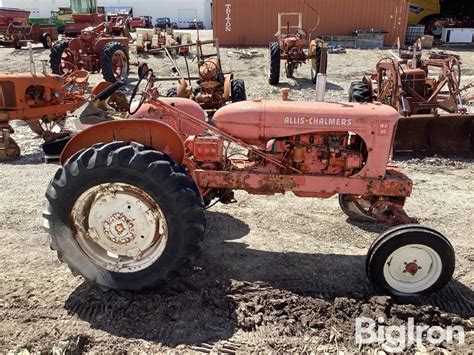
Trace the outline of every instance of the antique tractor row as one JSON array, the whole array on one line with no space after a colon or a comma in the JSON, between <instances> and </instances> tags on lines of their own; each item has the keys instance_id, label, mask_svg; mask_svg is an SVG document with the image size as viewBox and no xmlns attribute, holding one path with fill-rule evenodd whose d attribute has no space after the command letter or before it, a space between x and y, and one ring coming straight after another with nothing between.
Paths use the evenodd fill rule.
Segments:
<instances>
[{"instance_id":1,"label":"antique tractor row","mask_svg":"<svg viewBox=\"0 0 474 355\"><path fill-rule=\"evenodd\" d=\"M461 93L474 85L461 86L461 65L459 56L450 54L432 52L426 57L422 57L421 52L414 49L413 55L402 51L394 58L386 58L379 61L376 66L376 72L372 75L365 76L361 81L353 82L350 87L349 94L350 100L356 102L380 102L394 107L402 117L399 122L393 151L397 154L468 154L474 152L474 114L468 114Z\"/></svg>"},{"instance_id":2,"label":"antique tractor row","mask_svg":"<svg viewBox=\"0 0 474 355\"><path fill-rule=\"evenodd\" d=\"M289 192L301 197L328 198L338 194L341 209L352 220L370 222L375 221L398 226L388 230L375 240L368 252L366 270L373 284L394 295L405 296L428 294L442 288L451 278L454 268L454 251L448 240L435 230L417 225L405 212L403 206L414 185L397 167L388 163L399 114L391 107L379 104L264 101L244 101L223 107L214 114L213 125L207 124L205 112L198 103L182 98L159 98L152 69L147 70L137 84L130 100L129 119L93 124L69 140L61 156L61 167L54 176L47 190L43 224L51 236L51 246L74 273L104 288L135 290L153 287L172 277L196 252L205 233L206 224L204 210L213 201L234 203L233 190L243 190L252 194L267 195ZM77 119L84 126L89 121L86 114ZM232 154L238 146L243 155Z\"/></svg>"}]
</instances>

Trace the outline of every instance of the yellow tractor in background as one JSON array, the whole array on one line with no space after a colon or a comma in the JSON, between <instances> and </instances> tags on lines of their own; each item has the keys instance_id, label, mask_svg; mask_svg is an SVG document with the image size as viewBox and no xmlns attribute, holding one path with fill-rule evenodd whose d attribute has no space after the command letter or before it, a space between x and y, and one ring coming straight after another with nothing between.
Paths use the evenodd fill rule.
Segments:
<instances>
[{"instance_id":1,"label":"yellow tractor in background","mask_svg":"<svg viewBox=\"0 0 474 355\"><path fill-rule=\"evenodd\" d=\"M425 25L425 33L438 37L442 34L443 28L448 27L472 27L474 24L474 2L467 0L410 0L408 23L410 25L416 25L420 24Z\"/></svg>"}]
</instances>

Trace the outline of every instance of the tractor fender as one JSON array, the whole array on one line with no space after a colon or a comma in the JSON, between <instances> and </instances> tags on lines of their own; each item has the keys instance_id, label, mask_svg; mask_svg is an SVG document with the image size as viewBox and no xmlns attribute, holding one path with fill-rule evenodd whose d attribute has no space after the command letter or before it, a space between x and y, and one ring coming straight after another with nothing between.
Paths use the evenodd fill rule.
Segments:
<instances>
[{"instance_id":1,"label":"tractor fender","mask_svg":"<svg viewBox=\"0 0 474 355\"><path fill-rule=\"evenodd\" d=\"M233 79L233 74L226 74L224 78L224 101L226 102L230 100L231 94L231 82Z\"/></svg>"},{"instance_id":2,"label":"tractor fender","mask_svg":"<svg viewBox=\"0 0 474 355\"><path fill-rule=\"evenodd\" d=\"M177 164L181 164L184 160L185 152L184 144L182 139L177 131L167 124L159 121L146 119L129 119L125 120L110 121L94 125L77 134L68 142L63 151L60 159L61 165L65 164L69 158L81 150L88 148L98 143L107 143L115 141L136 142L165 153L175 160Z\"/></svg>"}]
</instances>

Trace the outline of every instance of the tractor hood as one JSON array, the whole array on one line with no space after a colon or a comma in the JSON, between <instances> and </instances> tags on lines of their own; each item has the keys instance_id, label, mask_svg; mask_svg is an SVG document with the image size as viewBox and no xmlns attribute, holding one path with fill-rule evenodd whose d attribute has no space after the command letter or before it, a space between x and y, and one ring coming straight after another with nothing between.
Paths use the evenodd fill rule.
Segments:
<instances>
[{"instance_id":1,"label":"tractor hood","mask_svg":"<svg viewBox=\"0 0 474 355\"><path fill-rule=\"evenodd\" d=\"M292 136L302 134L308 134L313 132L350 131L366 137L371 134L392 136L399 118L399 113L390 106L379 104L308 102L280 101L264 101L257 100L241 102L229 105L221 109L214 115L213 120L218 128L251 144L261 144L273 138Z\"/></svg>"}]
</instances>

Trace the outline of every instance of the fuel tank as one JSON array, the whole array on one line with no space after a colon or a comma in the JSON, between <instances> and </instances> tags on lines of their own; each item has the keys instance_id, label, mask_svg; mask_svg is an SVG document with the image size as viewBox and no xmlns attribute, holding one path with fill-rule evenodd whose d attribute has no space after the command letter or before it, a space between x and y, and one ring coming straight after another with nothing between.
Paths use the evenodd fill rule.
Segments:
<instances>
[{"instance_id":1,"label":"fuel tank","mask_svg":"<svg viewBox=\"0 0 474 355\"><path fill-rule=\"evenodd\" d=\"M372 135L385 136L391 141L399 116L398 112L390 106L380 104L354 103L303 102L281 101L265 101L256 100L236 103L224 107L217 111L213 118L216 126L225 132L252 144L261 145L271 139L275 138L307 134L314 132L326 132L349 131L368 139Z\"/></svg>"},{"instance_id":2,"label":"fuel tank","mask_svg":"<svg viewBox=\"0 0 474 355\"><path fill-rule=\"evenodd\" d=\"M192 124L187 119L182 119L177 122L158 106L146 103L141 106L141 108L133 115L129 118L136 119L143 118L157 120L161 121L173 127L179 132L181 132L186 135L199 135L204 133L204 129ZM195 117L204 122L206 121L206 114L199 104L191 100L183 98L175 97L169 98L165 97L161 97L160 100L167 104Z\"/></svg>"}]
</instances>

